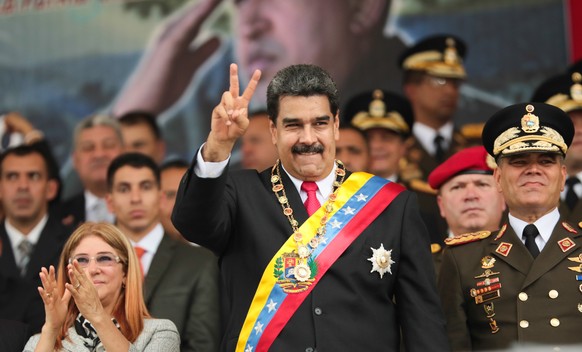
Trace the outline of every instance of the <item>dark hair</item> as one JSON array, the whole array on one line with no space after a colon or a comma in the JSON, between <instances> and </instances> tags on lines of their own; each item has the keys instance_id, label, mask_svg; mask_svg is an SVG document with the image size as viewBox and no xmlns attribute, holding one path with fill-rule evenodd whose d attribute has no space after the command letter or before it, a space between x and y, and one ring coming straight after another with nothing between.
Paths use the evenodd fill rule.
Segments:
<instances>
[{"instance_id":1,"label":"dark hair","mask_svg":"<svg viewBox=\"0 0 582 352\"><path fill-rule=\"evenodd\" d=\"M124 153L118 156L112 160L108 168L107 173L107 186L109 191L111 191L113 186L113 180L116 173L121 167L125 166L129 166L135 168L149 168L153 173L155 178L158 185L160 185L160 170L158 166L154 160L150 157L144 154L140 153L130 152L132 153Z\"/></svg>"},{"instance_id":2,"label":"dark hair","mask_svg":"<svg viewBox=\"0 0 582 352\"><path fill-rule=\"evenodd\" d=\"M165 162L160 166L160 172L162 172L166 170L171 169L177 168L178 169L189 168L189 163L182 159L173 159Z\"/></svg>"},{"instance_id":3,"label":"dark hair","mask_svg":"<svg viewBox=\"0 0 582 352\"><path fill-rule=\"evenodd\" d=\"M154 135L157 140L162 139L162 135L160 127L157 123L156 116L148 112L144 111L131 111L119 117L119 121L122 126L133 126L141 124L146 124Z\"/></svg>"},{"instance_id":4,"label":"dark hair","mask_svg":"<svg viewBox=\"0 0 582 352\"><path fill-rule=\"evenodd\" d=\"M279 111L280 98L287 96L299 96L306 97L318 95L323 95L327 97L329 101L332 114L336 116L339 105L339 94L335 83L330 75L322 68L314 65L302 64L285 67L277 72L269 84L267 90L267 109L269 117L275 124Z\"/></svg>"},{"instance_id":5,"label":"dark hair","mask_svg":"<svg viewBox=\"0 0 582 352\"><path fill-rule=\"evenodd\" d=\"M47 179L55 179L54 175L52 175L52 171L50 168L50 162L47 157L42 150L37 147L35 143L30 145L21 145L11 148L5 150L0 156L0 176L3 171L3 162L7 156L12 155L21 157L33 154L37 154L41 156L44 162L44 167L47 174ZM56 181L60 181L58 177Z\"/></svg>"}]
</instances>

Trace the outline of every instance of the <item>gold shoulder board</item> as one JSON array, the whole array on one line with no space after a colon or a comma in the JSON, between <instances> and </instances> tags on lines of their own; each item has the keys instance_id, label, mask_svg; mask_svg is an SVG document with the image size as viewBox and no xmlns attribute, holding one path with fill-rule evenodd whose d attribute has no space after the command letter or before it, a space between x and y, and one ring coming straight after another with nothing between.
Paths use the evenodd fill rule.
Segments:
<instances>
[{"instance_id":1,"label":"gold shoulder board","mask_svg":"<svg viewBox=\"0 0 582 352\"><path fill-rule=\"evenodd\" d=\"M470 233L454 236L455 237L445 239L445 244L449 246L455 246L464 244L477 241L488 237L491 235L491 231L480 231L478 232Z\"/></svg>"}]
</instances>

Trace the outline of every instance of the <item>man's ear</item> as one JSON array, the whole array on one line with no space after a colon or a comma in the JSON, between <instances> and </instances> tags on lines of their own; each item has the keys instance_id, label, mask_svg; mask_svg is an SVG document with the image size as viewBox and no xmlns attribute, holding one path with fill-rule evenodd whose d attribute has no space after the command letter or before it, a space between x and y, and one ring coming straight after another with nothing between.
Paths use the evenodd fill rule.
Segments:
<instances>
[{"instance_id":1,"label":"man's ear","mask_svg":"<svg viewBox=\"0 0 582 352\"><path fill-rule=\"evenodd\" d=\"M366 32L379 25L383 26L384 24L380 22L387 18L387 13L389 10L387 7L390 2L386 0L360 0L356 1L352 1L353 13L350 24L350 28L353 33L358 34Z\"/></svg>"},{"instance_id":2,"label":"man's ear","mask_svg":"<svg viewBox=\"0 0 582 352\"><path fill-rule=\"evenodd\" d=\"M272 139L272 142L275 146L277 143L277 130L275 125L271 119L269 122L271 135Z\"/></svg>"}]
</instances>

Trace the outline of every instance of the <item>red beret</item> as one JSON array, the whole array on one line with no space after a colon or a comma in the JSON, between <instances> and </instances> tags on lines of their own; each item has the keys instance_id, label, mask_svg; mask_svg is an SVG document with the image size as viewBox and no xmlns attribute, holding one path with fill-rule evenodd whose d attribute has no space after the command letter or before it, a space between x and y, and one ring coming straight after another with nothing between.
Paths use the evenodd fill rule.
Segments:
<instances>
[{"instance_id":1,"label":"red beret","mask_svg":"<svg viewBox=\"0 0 582 352\"><path fill-rule=\"evenodd\" d=\"M438 189L446 182L455 176L462 174L492 174L495 166L494 160L489 155L483 146L476 146L461 150L450 157L431 172L428 178L429 185L434 189Z\"/></svg>"}]
</instances>

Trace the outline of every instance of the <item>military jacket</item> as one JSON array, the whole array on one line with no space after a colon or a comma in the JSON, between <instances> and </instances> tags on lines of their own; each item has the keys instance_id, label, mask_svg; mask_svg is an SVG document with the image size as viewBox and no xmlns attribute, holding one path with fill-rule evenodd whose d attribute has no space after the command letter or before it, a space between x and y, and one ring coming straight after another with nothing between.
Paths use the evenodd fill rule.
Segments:
<instances>
[{"instance_id":1,"label":"military jacket","mask_svg":"<svg viewBox=\"0 0 582 352\"><path fill-rule=\"evenodd\" d=\"M578 344L582 345L582 240L582 222L575 226L559 221L553 231L550 238L540 254L534 259L510 226L506 224L500 230L493 233L485 232L455 237L444 250L438 285L447 321L447 330L453 351L506 349L522 344L540 344L569 349Z\"/></svg>"}]
</instances>

